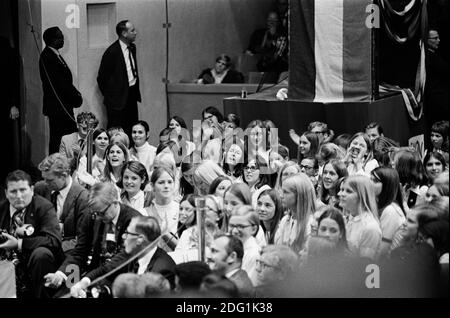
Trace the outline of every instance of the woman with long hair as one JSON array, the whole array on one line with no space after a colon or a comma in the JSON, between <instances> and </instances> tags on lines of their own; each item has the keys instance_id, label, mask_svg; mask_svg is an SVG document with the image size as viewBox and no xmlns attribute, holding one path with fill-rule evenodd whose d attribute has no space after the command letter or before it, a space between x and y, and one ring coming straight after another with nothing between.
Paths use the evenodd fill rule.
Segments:
<instances>
[{"instance_id":1,"label":"woman with long hair","mask_svg":"<svg viewBox=\"0 0 450 318\"><path fill-rule=\"evenodd\" d=\"M339 180L348 176L348 172L345 163L342 161L337 159L333 159L323 165L323 169L322 178L319 185L318 190L318 199L324 204L333 206L337 207L339 200L337 195L339 191Z\"/></svg>"},{"instance_id":2,"label":"woman with long hair","mask_svg":"<svg viewBox=\"0 0 450 318\"><path fill-rule=\"evenodd\" d=\"M278 193L275 189L269 189L261 192L257 200L256 210L259 215L261 226L263 230L268 244L273 244L276 230L284 212L282 204L282 200Z\"/></svg>"},{"instance_id":3,"label":"woman with long hair","mask_svg":"<svg viewBox=\"0 0 450 318\"><path fill-rule=\"evenodd\" d=\"M314 158L317 156L319 148L319 139L316 133L311 132L307 131L300 136L298 144L298 162L301 162L304 158L308 157L312 157Z\"/></svg>"},{"instance_id":4,"label":"woman with long hair","mask_svg":"<svg viewBox=\"0 0 450 318\"><path fill-rule=\"evenodd\" d=\"M241 142L237 141L230 144L226 144L224 153L222 166L225 173L235 182L242 182L243 180L244 151L244 146Z\"/></svg>"},{"instance_id":5,"label":"woman with long hair","mask_svg":"<svg viewBox=\"0 0 450 318\"><path fill-rule=\"evenodd\" d=\"M106 150L109 144L109 138L106 130L102 128L94 130L93 137L93 149L92 164L92 172L90 173L87 172L87 158L85 154L80 158L78 167L74 175L76 176L75 180L78 180L79 183L83 185L87 185L91 186L95 183L99 181L104 169L106 162Z\"/></svg>"},{"instance_id":6,"label":"woman with long hair","mask_svg":"<svg viewBox=\"0 0 450 318\"><path fill-rule=\"evenodd\" d=\"M255 209L256 203L258 197L261 192L267 189L272 188L268 184L268 175L261 173L261 162L257 159L252 159L244 165L244 181L249 187L252 195L251 204Z\"/></svg>"},{"instance_id":7,"label":"woman with long hair","mask_svg":"<svg viewBox=\"0 0 450 318\"><path fill-rule=\"evenodd\" d=\"M175 182L175 176L172 170L165 166L161 166L154 169L150 179L153 191L154 198L149 207L146 207L147 215L155 217L159 222L161 229L161 233L165 235L168 240L166 241L171 241L172 237L176 236L179 217L179 204L174 200ZM169 252L174 248L163 244L159 247L162 247Z\"/></svg>"},{"instance_id":8,"label":"woman with long hair","mask_svg":"<svg viewBox=\"0 0 450 318\"><path fill-rule=\"evenodd\" d=\"M324 237L333 243L338 251L342 252L347 251L348 247L346 235L346 229L345 220L341 212L337 209L333 207L327 207L319 218L318 221L318 225L317 236Z\"/></svg>"},{"instance_id":9,"label":"woman with long hair","mask_svg":"<svg viewBox=\"0 0 450 318\"><path fill-rule=\"evenodd\" d=\"M368 135L362 132L357 132L359 133L354 134L350 140L347 148L347 152L343 162L346 162L349 175L360 174L364 175L368 177L370 173L374 168L378 167L378 162L373 158L372 145L368 136Z\"/></svg>"},{"instance_id":10,"label":"woman with long hair","mask_svg":"<svg viewBox=\"0 0 450 318\"><path fill-rule=\"evenodd\" d=\"M285 180L289 177L293 175L297 174L301 172L301 170L297 162L291 161L287 161L280 169L278 173L277 180L275 185L275 189L279 192L280 196L282 195L282 185Z\"/></svg>"},{"instance_id":11,"label":"woman with long hair","mask_svg":"<svg viewBox=\"0 0 450 318\"><path fill-rule=\"evenodd\" d=\"M361 175L354 175L346 178L341 185L340 190L338 194L341 206L344 212L348 217L346 229L347 241L351 252L357 256L371 259L375 259L381 243L382 235L378 215L378 207L377 207L373 184L368 177Z\"/></svg>"},{"instance_id":12,"label":"woman with long hair","mask_svg":"<svg viewBox=\"0 0 450 318\"><path fill-rule=\"evenodd\" d=\"M129 161L129 153L127 147L122 143L118 142L114 142L107 147L106 152L106 163L101 180L104 182L112 182L116 184L121 181L122 174L122 169L125 164Z\"/></svg>"},{"instance_id":13,"label":"woman with long hair","mask_svg":"<svg viewBox=\"0 0 450 318\"><path fill-rule=\"evenodd\" d=\"M222 148L223 126L222 125L224 120L223 116L218 109L212 106L210 106L202 111L201 141L202 141L201 147L202 155L202 160L211 160L218 164L221 162Z\"/></svg>"},{"instance_id":14,"label":"woman with long hair","mask_svg":"<svg viewBox=\"0 0 450 318\"><path fill-rule=\"evenodd\" d=\"M196 196L192 194L188 194L182 197L180 203L179 218L176 235L180 238L184 230L188 229L192 225L196 224L196 210L195 212L196 205L196 201L195 203Z\"/></svg>"},{"instance_id":15,"label":"woman with long hair","mask_svg":"<svg viewBox=\"0 0 450 318\"><path fill-rule=\"evenodd\" d=\"M298 253L303 249L306 241L312 230L314 219L313 215L316 210L316 197L313 185L307 175L300 173L286 179L282 186L283 194L283 201L288 210L281 220L278 228L275 234L274 243L281 245L286 245L290 247Z\"/></svg>"},{"instance_id":16,"label":"woman with long hair","mask_svg":"<svg viewBox=\"0 0 450 318\"><path fill-rule=\"evenodd\" d=\"M400 182L402 186L403 196L406 201L409 208L412 208L416 203L424 198L428 189L426 173L419 155L414 148L403 148L396 151L393 156L393 168L395 168L399 174Z\"/></svg>"},{"instance_id":17,"label":"woman with long hair","mask_svg":"<svg viewBox=\"0 0 450 318\"><path fill-rule=\"evenodd\" d=\"M447 166L444 156L440 153L436 151L432 152L428 152L425 156L423 160L423 165L428 178L428 186L432 185L436 177L444 171L446 170Z\"/></svg>"},{"instance_id":18,"label":"woman with long hair","mask_svg":"<svg viewBox=\"0 0 450 318\"><path fill-rule=\"evenodd\" d=\"M404 209L404 202L398 174L395 169L388 167L379 167L371 171L371 179L374 184L375 194L377 198L378 214L382 235L382 241L380 245L379 254L380 256L384 256L389 252L392 241L395 234L402 226L406 220L406 213Z\"/></svg>"}]
</instances>

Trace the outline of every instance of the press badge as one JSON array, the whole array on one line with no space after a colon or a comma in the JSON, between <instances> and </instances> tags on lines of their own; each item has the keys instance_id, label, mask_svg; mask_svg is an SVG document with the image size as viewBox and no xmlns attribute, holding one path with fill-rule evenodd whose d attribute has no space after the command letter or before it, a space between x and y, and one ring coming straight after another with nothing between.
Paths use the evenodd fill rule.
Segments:
<instances>
[{"instance_id":1,"label":"press badge","mask_svg":"<svg viewBox=\"0 0 450 318\"><path fill-rule=\"evenodd\" d=\"M106 241L111 241L116 242L115 234L113 233L107 233L106 236Z\"/></svg>"}]
</instances>

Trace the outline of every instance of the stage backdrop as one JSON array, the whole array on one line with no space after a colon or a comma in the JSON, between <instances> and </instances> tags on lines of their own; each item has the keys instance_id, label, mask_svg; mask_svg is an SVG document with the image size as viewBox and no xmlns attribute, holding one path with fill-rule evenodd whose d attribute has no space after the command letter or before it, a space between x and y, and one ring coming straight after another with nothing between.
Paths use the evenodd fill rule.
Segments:
<instances>
[{"instance_id":1,"label":"stage backdrop","mask_svg":"<svg viewBox=\"0 0 450 318\"><path fill-rule=\"evenodd\" d=\"M372 82L371 68L372 62L372 29L366 26L366 20L370 18L372 0L290 0L290 53L289 98L310 102L358 102L371 100Z\"/></svg>"}]
</instances>

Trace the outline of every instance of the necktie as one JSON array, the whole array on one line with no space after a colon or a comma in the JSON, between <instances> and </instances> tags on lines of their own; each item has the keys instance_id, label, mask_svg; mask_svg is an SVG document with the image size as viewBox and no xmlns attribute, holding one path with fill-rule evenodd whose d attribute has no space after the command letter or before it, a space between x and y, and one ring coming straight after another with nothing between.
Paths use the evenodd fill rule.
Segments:
<instances>
[{"instance_id":1,"label":"necktie","mask_svg":"<svg viewBox=\"0 0 450 318\"><path fill-rule=\"evenodd\" d=\"M51 202L53 205L55 209L56 212L57 210L57 196L59 195L59 191L54 191L51 195Z\"/></svg>"},{"instance_id":2,"label":"necktie","mask_svg":"<svg viewBox=\"0 0 450 318\"><path fill-rule=\"evenodd\" d=\"M137 72L135 66L133 62L132 51L132 47L130 46L128 46L129 59L133 75L136 79L137 75Z\"/></svg>"},{"instance_id":3,"label":"necktie","mask_svg":"<svg viewBox=\"0 0 450 318\"><path fill-rule=\"evenodd\" d=\"M23 209L21 210L17 210L13 215L11 219L10 233L11 235L15 235L15 232L17 228L22 226L23 224L23 220L25 212L25 210Z\"/></svg>"}]
</instances>

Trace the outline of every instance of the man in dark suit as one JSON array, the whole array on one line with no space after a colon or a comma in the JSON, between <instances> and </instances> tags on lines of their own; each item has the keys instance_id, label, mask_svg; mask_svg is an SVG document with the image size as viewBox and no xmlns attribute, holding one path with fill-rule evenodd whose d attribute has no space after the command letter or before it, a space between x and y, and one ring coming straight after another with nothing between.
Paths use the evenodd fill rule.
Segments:
<instances>
[{"instance_id":1,"label":"man in dark suit","mask_svg":"<svg viewBox=\"0 0 450 318\"><path fill-rule=\"evenodd\" d=\"M137 33L133 24L127 20L123 20L118 23L116 27L116 32L119 39L109 46L103 55L100 66L97 79L100 90L104 97L104 103L107 109L108 127L113 127L117 126L122 127L127 134L131 136L132 125L136 123L138 119L138 113L137 102L141 102L141 96L139 88L139 81L136 56L136 47L134 43Z\"/></svg>"},{"instance_id":2,"label":"man in dark suit","mask_svg":"<svg viewBox=\"0 0 450 318\"><path fill-rule=\"evenodd\" d=\"M71 288L71 295L74 297L86 297L86 290L93 280L115 269L125 262L145 249L147 252L143 252L130 263L107 278L106 286L111 285L114 280L119 274L128 272L140 274L147 272L157 272L163 275L169 282L173 290L174 287L175 269L176 265L170 256L162 249L157 246L156 240L160 237L161 231L158 221L154 217L137 216L132 219L124 235L124 250L113 257L111 261L96 269L90 272L78 283ZM106 289L110 291L110 286Z\"/></svg>"},{"instance_id":3,"label":"man in dark suit","mask_svg":"<svg viewBox=\"0 0 450 318\"><path fill-rule=\"evenodd\" d=\"M72 180L70 173L70 165L68 159L59 153L55 153L47 157L40 163L38 167L42 174L44 180L36 183L34 189L36 193L48 199L54 205L59 223L62 237L62 247L64 252L68 253L75 247L77 238L80 236L83 218L88 214L88 191Z\"/></svg>"},{"instance_id":4,"label":"man in dark suit","mask_svg":"<svg viewBox=\"0 0 450 318\"><path fill-rule=\"evenodd\" d=\"M244 250L242 242L236 237L229 235L221 235L214 240L211 246L210 255L208 258L208 262L212 270L216 271L220 274L224 275L235 284L241 297L252 297L254 290L253 285L246 271L241 269L243 254L244 256Z\"/></svg>"},{"instance_id":5,"label":"man in dark suit","mask_svg":"<svg viewBox=\"0 0 450 318\"><path fill-rule=\"evenodd\" d=\"M82 99L81 95L72 83L72 75L70 70L58 50L62 48L64 44L64 35L58 27L51 27L44 31L43 38L46 45L40 56L39 67L43 91L43 115L48 116L49 122L50 132L49 153L53 153L58 152L61 139L63 135L71 133L77 130L73 112L73 108L81 107Z\"/></svg>"},{"instance_id":6,"label":"man in dark suit","mask_svg":"<svg viewBox=\"0 0 450 318\"><path fill-rule=\"evenodd\" d=\"M122 237L125 232L130 221L134 217L141 214L132 208L120 203L119 199L119 195L115 185L111 183L96 183L90 189L88 206L91 211L83 219L81 226L81 230L75 247L72 251L65 259L63 263L56 272L45 275L46 285L53 288L59 288L63 282L67 280L68 276L73 274L73 269L74 265L78 267L80 273L92 270L98 267L109 260L117 253L121 250L123 243ZM63 288L58 291L58 295L63 294L67 289Z\"/></svg>"},{"instance_id":7,"label":"man in dark suit","mask_svg":"<svg viewBox=\"0 0 450 318\"><path fill-rule=\"evenodd\" d=\"M55 211L51 203L38 195L34 195L31 177L19 169L8 174L6 181L6 194L7 200L0 203L0 228L9 233L2 233L4 243L0 244L0 253L17 254L19 263L16 267L16 273L25 286L29 285L35 297L44 298L49 296L48 291L44 286L43 281L44 275L57 269L63 258L61 247L61 238Z\"/></svg>"}]
</instances>

